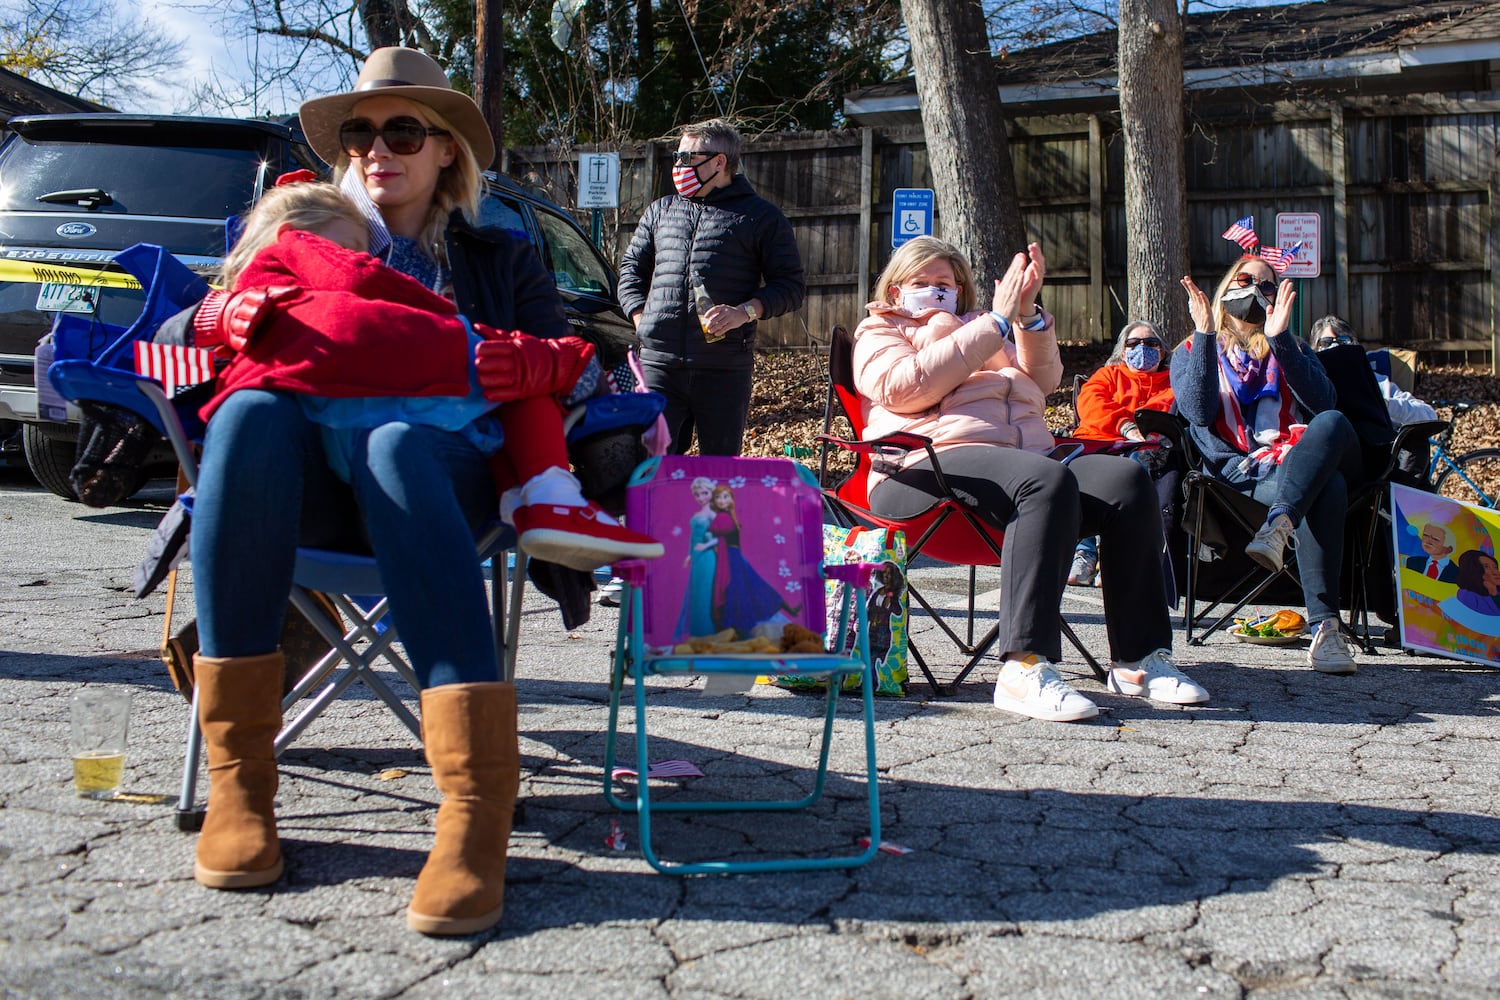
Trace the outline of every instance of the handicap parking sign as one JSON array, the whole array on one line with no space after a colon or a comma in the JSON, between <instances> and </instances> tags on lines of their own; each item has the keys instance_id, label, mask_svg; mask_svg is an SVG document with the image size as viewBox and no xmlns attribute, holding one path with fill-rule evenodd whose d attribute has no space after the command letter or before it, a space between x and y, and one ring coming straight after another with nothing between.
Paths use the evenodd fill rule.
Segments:
<instances>
[{"instance_id":1,"label":"handicap parking sign","mask_svg":"<svg viewBox=\"0 0 1500 1000\"><path fill-rule=\"evenodd\" d=\"M892 248L898 248L908 241L919 236L932 235L935 198L933 189L896 189L893 194Z\"/></svg>"}]
</instances>

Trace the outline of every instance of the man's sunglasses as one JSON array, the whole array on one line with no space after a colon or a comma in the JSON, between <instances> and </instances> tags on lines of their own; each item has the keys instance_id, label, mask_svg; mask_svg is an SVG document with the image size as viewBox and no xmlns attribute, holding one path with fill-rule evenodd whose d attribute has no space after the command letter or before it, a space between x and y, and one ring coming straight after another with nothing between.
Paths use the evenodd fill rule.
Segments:
<instances>
[{"instance_id":1,"label":"man's sunglasses","mask_svg":"<svg viewBox=\"0 0 1500 1000\"><path fill-rule=\"evenodd\" d=\"M1338 346L1356 344L1357 342L1353 337L1345 335L1325 335L1317 340L1315 344L1315 350L1321 351Z\"/></svg>"},{"instance_id":2,"label":"man's sunglasses","mask_svg":"<svg viewBox=\"0 0 1500 1000\"><path fill-rule=\"evenodd\" d=\"M378 127L368 120L359 118L346 120L339 126L338 135L340 148L351 157L366 157L371 151L378 136L393 154L405 156L416 154L422 150L429 135L450 135L447 130L428 127L414 117L399 116L390 119Z\"/></svg>"},{"instance_id":3,"label":"man's sunglasses","mask_svg":"<svg viewBox=\"0 0 1500 1000\"><path fill-rule=\"evenodd\" d=\"M686 166L699 166L716 156L721 154L711 150L680 150L672 152L672 160L675 165ZM696 164L692 162L692 157L701 156L705 159L699 160Z\"/></svg>"},{"instance_id":4,"label":"man's sunglasses","mask_svg":"<svg viewBox=\"0 0 1500 1000\"><path fill-rule=\"evenodd\" d=\"M1128 348L1143 346L1159 349L1163 346L1161 340L1155 337L1148 338L1127 339L1124 344Z\"/></svg>"},{"instance_id":5,"label":"man's sunglasses","mask_svg":"<svg viewBox=\"0 0 1500 1000\"><path fill-rule=\"evenodd\" d=\"M1235 284L1241 288L1254 286L1266 299L1274 299L1278 287L1273 281L1267 280L1257 282L1248 272L1240 272L1235 275Z\"/></svg>"}]
</instances>

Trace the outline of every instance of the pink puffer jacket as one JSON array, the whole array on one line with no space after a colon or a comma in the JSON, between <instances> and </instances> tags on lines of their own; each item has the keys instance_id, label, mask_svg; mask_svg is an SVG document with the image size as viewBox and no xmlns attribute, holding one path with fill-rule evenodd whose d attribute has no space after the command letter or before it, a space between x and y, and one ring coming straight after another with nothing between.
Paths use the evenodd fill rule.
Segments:
<instances>
[{"instance_id":1,"label":"pink puffer jacket","mask_svg":"<svg viewBox=\"0 0 1500 1000\"><path fill-rule=\"evenodd\" d=\"M961 444L984 443L1042 453L1055 444L1045 422L1045 397L1061 380L1062 369L1053 316L1044 313L1045 325L1037 331L1014 329L1015 345L1004 337L989 312L974 312L961 317L933 309L913 316L901 308L871 302L868 316L856 329L853 359L855 382L862 399L867 441L900 430L931 437L938 451ZM907 462L923 457L923 452L913 452ZM881 477L871 475L871 486Z\"/></svg>"}]
</instances>

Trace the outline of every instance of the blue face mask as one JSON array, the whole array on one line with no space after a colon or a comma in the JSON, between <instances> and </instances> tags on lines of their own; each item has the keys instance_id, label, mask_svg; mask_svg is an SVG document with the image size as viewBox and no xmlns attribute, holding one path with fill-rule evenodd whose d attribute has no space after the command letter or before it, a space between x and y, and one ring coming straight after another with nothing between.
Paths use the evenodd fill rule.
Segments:
<instances>
[{"instance_id":1,"label":"blue face mask","mask_svg":"<svg viewBox=\"0 0 1500 1000\"><path fill-rule=\"evenodd\" d=\"M1157 369L1161 360L1161 350L1141 345L1127 349L1124 356L1126 364L1133 370L1142 371L1153 371Z\"/></svg>"}]
</instances>

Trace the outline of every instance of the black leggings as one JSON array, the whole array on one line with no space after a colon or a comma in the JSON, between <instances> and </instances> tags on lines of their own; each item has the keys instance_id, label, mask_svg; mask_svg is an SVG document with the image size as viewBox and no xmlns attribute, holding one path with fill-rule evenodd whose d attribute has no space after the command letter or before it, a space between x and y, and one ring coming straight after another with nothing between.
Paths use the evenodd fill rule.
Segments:
<instances>
[{"instance_id":1,"label":"black leggings","mask_svg":"<svg viewBox=\"0 0 1500 1000\"><path fill-rule=\"evenodd\" d=\"M1159 507L1148 472L1129 458L1103 455L1081 456L1065 466L1046 456L994 445L974 444L942 450L939 461L947 484L984 519L1004 529L999 618L1000 651L1034 652L1056 663L1061 657L1059 609L1075 544L1083 535L1100 535L1102 585L1111 658L1118 662L1134 661L1171 645L1171 629L1159 561L1163 547ZM877 484L871 491L871 509L885 516L909 518L929 508L939 494L929 461L923 459Z\"/></svg>"}]
</instances>

